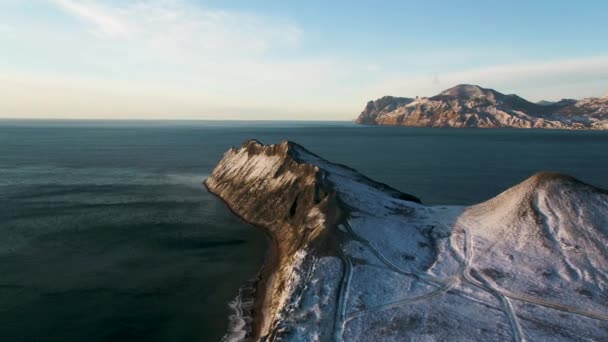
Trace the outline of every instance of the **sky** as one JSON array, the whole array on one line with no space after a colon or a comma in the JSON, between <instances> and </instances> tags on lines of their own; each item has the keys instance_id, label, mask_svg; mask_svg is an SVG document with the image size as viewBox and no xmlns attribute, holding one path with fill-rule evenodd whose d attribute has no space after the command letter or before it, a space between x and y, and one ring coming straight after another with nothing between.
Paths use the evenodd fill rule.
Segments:
<instances>
[{"instance_id":1,"label":"sky","mask_svg":"<svg viewBox=\"0 0 608 342\"><path fill-rule=\"evenodd\" d=\"M507 93L515 93L532 101L601 96L608 93L608 1L493 1L362 1L170 0L0 0L0 118L146 119L281 120L353 120L368 101L386 95L411 97L430 96L458 84L475 84Z\"/></svg>"}]
</instances>

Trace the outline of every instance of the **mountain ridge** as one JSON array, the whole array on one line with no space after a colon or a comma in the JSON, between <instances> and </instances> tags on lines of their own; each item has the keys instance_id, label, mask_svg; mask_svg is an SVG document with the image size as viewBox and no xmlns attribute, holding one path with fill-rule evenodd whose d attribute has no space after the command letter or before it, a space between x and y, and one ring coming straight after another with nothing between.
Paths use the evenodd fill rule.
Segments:
<instances>
[{"instance_id":1,"label":"mountain ridge","mask_svg":"<svg viewBox=\"0 0 608 342\"><path fill-rule=\"evenodd\" d=\"M387 125L429 127L478 128L541 128L564 129L594 129L601 130L608 129L608 97L592 97L579 100L563 99L557 102L542 101L533 103L515 94L504 94L492 89L469 84L462 84L447 89L432 97L410 98L387 96L368 103L355 122L359 124L374 125Z\"/></svg>"}]
</instances>

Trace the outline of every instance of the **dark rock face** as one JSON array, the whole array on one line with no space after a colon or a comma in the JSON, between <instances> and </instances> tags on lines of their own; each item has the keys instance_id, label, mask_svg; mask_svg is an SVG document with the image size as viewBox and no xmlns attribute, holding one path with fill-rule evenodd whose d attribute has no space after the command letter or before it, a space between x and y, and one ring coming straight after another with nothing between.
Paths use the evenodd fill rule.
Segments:
<instances>
[{"instance_id":1,"label":"dark rock face","mask_svg":"<svg viewBox=\"0 0 608 342\"><path fill-rule=\"evenodd\" d=\"M322 171L316 166L299 161L296 152L291 143L285 142L279 145L265 146L254 140L246 142L240 149L230 149L205 183L208 190L222 198L234 212L246 221L265 230L271 241L270 250L257 291L258 297L253 311L257 321L252 327L250 337L257 339L268 334L273 323L272 319L281 308L282 292L289 280L290 264L295 252L313 240L325 227L325 223L317 225L309 213L314 210L323 217L337 214L330 187L322 182Z\"/></svg>"},{"instance_id":2,"label":"dark rock face","mask_svg":"<svg viewBox=\"0 0 608 342\"><path fill-rule=\"evenodd\" d=\"M533 103L513 94L506 95L491 89L484 88L474 85L462 84L446 90L435 96L428 98L413 99L389 97L384 97L375 101L370 101L355 122L362 124L375 125L396 125L426 127L460 127L497 128L502 127L525 128L593 129L608 129L608 98L589 98L578 101L566 99L556 102L542 101L538 103Z\"/></svg>"}]
</instances>

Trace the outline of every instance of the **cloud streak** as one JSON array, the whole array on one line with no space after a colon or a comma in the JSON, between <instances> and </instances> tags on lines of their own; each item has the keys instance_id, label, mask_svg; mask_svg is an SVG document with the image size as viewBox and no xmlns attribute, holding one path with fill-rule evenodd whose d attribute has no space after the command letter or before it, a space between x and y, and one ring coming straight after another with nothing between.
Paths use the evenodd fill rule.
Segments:
<instances>
[{"instance_id":1,"label":"cloud streak","mask_svg":"<svg viewBox=\"0 0 608 342\"><path fill-rule=\"evenodd\" d=\"M132 28L130 28L127 22L121 20L119 13L114 13L107 8L105 8L93 2L87 1L59 0L53 0L52 2L61 9L70 14L75 16L84 21L92 24L96 31L104 35L118 37L129 37L132 33Z\"/></svg>"},{"instance_id":2,"label":"cloud streak","mask_svg":"<svg viewBox=\"0 0 608 342\"><path fill-rule=\"evenodd\" d=\"M185 1L175 0L148 0L129 2L111 6L100 1L88 0L83 1L69 0L51 0L58 8L86 23L94 33L109 38L121 38L148 48L165 49L177 49L193 54L222 56L238 54L247 56L261 54L277 48L296 48L300 46L302 35L301 29L296 25L286 20L244 13L204 8L192 5Z\"/></svg>"},{"instance_id":3,"label":"cloud streak","mask_svg":"<svg viewBox=\"0 0 608 342\"><path fill-rule=\"evenodd\" d=\"M289 18L234 11L204 8L182 0L143 0L111 6L101 1L51 0L63 12L76 18L87 26L94 36L77 44L81 47L84 55L80 60L91 61L86 68L90 70L111 70L102 76L122 81L164 84L167 89L189 87L190 91L198 91L214 98L227 98L227 106L232 101L247 102L258 108L262 99L271 103L276 102L278 98L291 104L305 102L301 96L327 97L328 92L323 87L334 84L338 73L343 69L335 59L323 57L299 58L297 52L302 50L303 30ZM87 77L92 82L103 84L98 77ZM104 55L93 55L91 51L98 51ZM291 57L276 57L286 54Z\"/></svg>"}]
</instances>

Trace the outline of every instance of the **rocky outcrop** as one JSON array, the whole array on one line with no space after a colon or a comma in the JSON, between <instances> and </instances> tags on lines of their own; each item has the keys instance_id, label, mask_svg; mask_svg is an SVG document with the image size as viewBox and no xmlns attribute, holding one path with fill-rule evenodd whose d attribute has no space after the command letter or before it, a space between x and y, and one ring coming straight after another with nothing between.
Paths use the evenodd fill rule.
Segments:
<instances>
[{"instance_id":1,"label":"rocky outcrop","mask_svg":"<svg viewBox=\"0 0 608 342\"><path fill-rule=\"evenodd\" d=\"M358 122L364 124L373 124L376 117L380 115L385 115L393 111L402 106L408 105L416 100L411 98L395 97L390 96L386 96L377 100L368 102L365 108L358 118Z\"/></svg>"},{"instance_id":2,"label":"rocky outcrop","mask_svg":"<svg viewBox=\"0 0 608 342\"><path fill-rule=\"evenodd\" d=\"M265 145L250 140L240 148L229 150L205 183L210 191L221 197L237 215L267 232L272 242L259 282L252 325L244 327L241 338L268 341L394 341L406 339L419 340L608 340L608 229L608 192L583 183L569 176L549 173L539 173L490 200L474 206L425 206L416 198L369 179L351 168L326 161L294 143L284 142L278 145Z\"/></svg>"},{"instance_id":3,"label":"rocky outcrop","mask_svg":"<svg viewBox=\"0 0 608 342\"><path fill-rule=\"evenodd\" d=\"M374 101L370 101L357 119L356 123L371 125L395 125L425 127L454 127L499 128L503 127L522 128L594 129L608 129L608 98L589 98L578 101L566 99L556 102L542 101L538 103L532 103L516 95L506 95L492 89L488 89L473 85L464 84L448 89L433 97L412 99L387 97Z\"/></svg>"},{"instance_id":4,"label":"rocky outcrop","mask_svg":"<svg viewBox=\"0 0 608 342\"><path fill-rule=\"evenodd\" d=\"M334 227L342 218L347 207L339 204L339 199L326 169L321 166L327 163L302 147L290 142L266 146L254 140L250 140L238 149L232 149L228 151L205 183L208 190L223 199L234 212L246 221L265 230L270 238L270 248L258 287L258 297L254 310L256 323L247 328L250 336L256 339L275 331L276 318L284 307L295 278L293 274L304 256L304 251L312 248L322 250L318 253L336 253L328 246L335 242L323 232ZM335 166L350 178L393 197L419 202L417 198L399 192L383 184L375 182L345 166Z\"/></svg>"},{"instance_id":5,"label":"rocky outcrop","mask_svg":"<svg viewBox=\"0 0 608 342\"><path fill-rule=\"evenodd\" d=\"M271 242L271 247L262 272L262 279L258 287L258 296L254 311L256 322L247 332L256 340L270 333L274 318L285 304L289 283L293 282L292 275L298 261L297 251L306 246L321 233L329 222L340 214L330 187L324 183L320 168L313 165L300 162L297 158L297 153L290 143L270 146L264 146L253 140L244 144L242 148L229 150L205 183L209 190L223 199L233 211L246 221L263 229L267 232Z\"/></svg>"}]
</instances>

